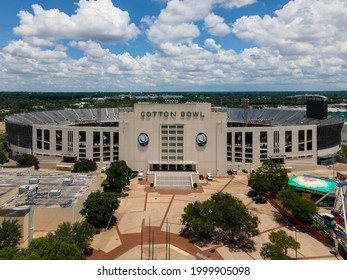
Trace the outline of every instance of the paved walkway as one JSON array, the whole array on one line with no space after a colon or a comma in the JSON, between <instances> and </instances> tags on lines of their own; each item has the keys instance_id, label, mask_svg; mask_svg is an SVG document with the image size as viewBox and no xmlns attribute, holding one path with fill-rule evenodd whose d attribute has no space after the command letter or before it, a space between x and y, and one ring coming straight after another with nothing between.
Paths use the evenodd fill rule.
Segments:
<instances>
[{"instance_id":1,"label":"paved walkway","mask_svg":"<svg viewBox=\"0 0 347 280\"><path fill-rule=\"evenodd\" d=\"M216 178L211 182L202 181L197 190L155 190L147 186L145 182L138 183L136 178L131 181L129 196L121 199L120 208L115 212L118 222L116 227L95 236L92 245L94 249L93 254L87 259L100 260L110 260L115 259L130 260L153 259L201 259L220 260L224 259L233 260L262 260L259 252L262 244L269 241L268 236L270 232L282 229L294 237L295 233L294 229L282 225L280 214L270 204L255 204L246 194L249 188L247 184L247 175L240 174L235 176L221 177ZM253 249L243 250L236 248L230 248L221 244L211 244L207 245L195 243L179 234L183 227L180 221L184 208L189 203L195 201L203 201L210 198L211 194L220 191L227 192L241 199L250 211L259 217L260 221L259 229L261 234L253 238ZM305 233L299 232L296 236L302 247L297 252L298 259L309 259L336 260L342 257L332 255L332 248L327 247ZM295 259L296 252L289 249L289 255ZM168 237L170 242L170 250L168 250ZM167 232L170 232L169 238Z\"/></svg>"}]
</instances>

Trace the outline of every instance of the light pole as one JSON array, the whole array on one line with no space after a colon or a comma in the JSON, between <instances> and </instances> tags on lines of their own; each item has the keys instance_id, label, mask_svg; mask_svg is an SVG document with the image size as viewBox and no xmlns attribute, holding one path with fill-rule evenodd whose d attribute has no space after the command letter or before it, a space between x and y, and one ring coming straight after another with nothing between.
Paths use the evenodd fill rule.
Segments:
<instances>
[{"instance_id":1,"label":"light pole","mask_svg":"<svg viewBox=\"0 0 347 280\"><path fill-rule=\"evenodd\" d=\"M295 240L297 244L297 234L298 230L294 225L293 228L295 232ZM297 256L297 250L298 250L296 245L295 250L295 259L297 260L298 259Z\"/></svg>"}]
</instances>

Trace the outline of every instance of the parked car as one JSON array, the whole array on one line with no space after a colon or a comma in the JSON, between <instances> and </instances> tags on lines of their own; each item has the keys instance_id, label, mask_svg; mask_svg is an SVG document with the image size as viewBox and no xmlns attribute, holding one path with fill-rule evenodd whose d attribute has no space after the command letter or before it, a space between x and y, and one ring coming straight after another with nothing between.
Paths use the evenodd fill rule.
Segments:
<instances>
[{"instance_id":1,"label":"parked car","mask_svg":"<svg viewBox=\"0 0 347 280\"><path fill-rule=\"evenodd\" d=\"M256 204L266 204L267 202L267 200L263 197L258 197L254 200Z\"/></svg>"},{"instance_id":2,"label":"parked car","mask_svg":"<svg viewBox=\"0 0 347 280\"><path fill-rule=\"evenodd\" d=\"M258 197L256 196L261 195L261 193L257 191L253 190L250 190L247 194L248 197Z\"/></svg>"},{"instance_id":3,"label":"parked car","mask_svg":"<svg viewBox=\"0 0 347 280\"><path fill-rule=\"evenodd\" d=\"M107 165L104 165L101 169L101 173L105 173L107 169Z\"/></svg>"},{"instance_id":4,"label":"parked car","mask_svg":"<svg viewBox=\"0 0 347 280\"><path fill-rule=\"evenodd\" d=\"M125 186L125 188L124 186L122 190L123 192L130 191L130 188L128 186Z\"/></svg>"},{"instance_id":5,"label":"parked car","mask_svg":"<svg viewBox=\"0 0 347 280\"><path fill-rule=\"evenodd\" d=\"M247 174L248 172L248 170L246 169L242 169L242 172Z\"/></svg>"},{"instance_id":6,"label":"parked car","mask_svg":"<svg viewBox=\"0 0 347 280\"><path fill-rule=\"evenodd\" d=\"M130 176L129 178L131 179L135 178L138 174L138 171L133 171Z\"/></svg>"},{"instance_id":7,"label":"parked car","mask_svg":"<svg viewBox=\"0 0 347 280\"><path fill-rule=\"evenodd\" d=\"M281 220L282 218L282 220L286 225L290 227L294 226L294 225L291 218L286 216L282 216Z\"/></svg>"},{"instance_id":8,"label":"parked car","mask_svg":"<svg viewBox=\"0 0 347 280\"><path fill-rule=\"evenodd\" d=\"M237 175L237 170L233 169L231 169L227 171L227 174L230 175Z\"/></svg>"},{"instance_id":9,"label":"parked car","mask_svg":"<svg viewBox=\"0 0 347 280\"><path fill-rule=\"evenodd\" d=\"M121 197L125 197L129 196L129 194L124 192L122 192L118 195Z\"/></svg>"},{"instance_id":10,"label":"parked car","mask_svg":"<svg viewBox=\"0 0 347 280\"><path fill-rule=\"evenodd\" d=\"M259 194L257 195L252 197L253 202L254 201L258 199L265 199L265 197L263 195Z\"/></svg>"}]
</instances>

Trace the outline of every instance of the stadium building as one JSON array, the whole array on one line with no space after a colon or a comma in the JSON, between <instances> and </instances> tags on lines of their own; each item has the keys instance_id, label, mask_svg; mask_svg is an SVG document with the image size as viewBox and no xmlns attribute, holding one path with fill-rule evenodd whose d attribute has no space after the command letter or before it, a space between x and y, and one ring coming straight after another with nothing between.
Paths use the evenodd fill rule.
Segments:
<instances>
[{"instance_id":1,"label":"stadium building","mask_svg":"<svg viewBox=\"0 0 347 280\"><path fill-rule=\"evenodd\" d=\"M336 116L327 116L327 99L323 97L314 97L307 100L307 110L274 109L230 108L212 107L210 103L161 104L151 103L136 103L133 108L113 108L71 109L25 113L8 116L5 120L8 137L8 144L14 156L24 153L53 158L58 162L73 162L79 159L88 158L100 163L107 163L117 160L125 160L132 169L145 172L152 171L196 171L202 174L225 175L228 168L239 169L259 166L266 158L272 158L280 162L294 160L309 159L314 163L321 162L328 165L335 159L332 155L339 150L341 139L341 132L344 122L343 118Z\"/></svg>"}]
</instances>

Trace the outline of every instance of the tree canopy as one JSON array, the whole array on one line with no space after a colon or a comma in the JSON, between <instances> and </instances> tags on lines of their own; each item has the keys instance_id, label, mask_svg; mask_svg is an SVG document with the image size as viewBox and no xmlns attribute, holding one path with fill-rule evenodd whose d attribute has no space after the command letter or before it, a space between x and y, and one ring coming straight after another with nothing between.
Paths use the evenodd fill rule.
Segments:
<instances>
[{"instance_id":1,"label":"tree canopy","mask_svg":"<svg viewBox=\"0 0 347 280\"><path fill-rule=\"evenodd\" d=\"M16 219L11 219L9 220L4 220L1 225L0 228L0 260L7 260L14 259L17 252L17 247L20 241L21 235L21 227Z\"/></svg>"},{"instance_id":2,"label":"tree canopy","mask_svg":"<svg viewBox=\"0 0 347 280\"><path fill-rule=\"evenodd\" d=\"M91 171L95 171L97 169L97 165L96 162L90 159L80 159L74 164L72 172L75 173L87 173Z\"/></svg>"},{"instance_id":3,"label":"tree canopy","mask_svg":"<svg viewBox=\"0 0 347 280\"><path fill-rule=\"evenodd\" d=\"M261 246L260 254L263 259L278 260L285 260L292 259L287 255L289 247L290 249L296 250L300 249L300 243L296 241L293 237L288 235L284 230L280 230L278 231L274 231L270 233L269 238L270 242L268 243L264 243L262 247Z\"/></svg>"},{"instance_id":4,"label":"tree canopy","mask_svg":"<svg viewBox=\"0 0 347 280\"><path fill-rule=\"evenodd\" d=\"M8 220L4 220L1 225L0 230L0 250L1 250L7 247L16 247L19 243L21 235L21 228L18 222L18 220L14 219L10 219Z\"/></svg>"},{"instance_id":5,"label":"tree canopy","mask_svg":"<svg viewBox=\"0 0 347 280\"><path fill-rule=\"evenodd\" d=\"M103 192L97 191L99 192L94 192L90 194L86 200L84 201L82 210L80 211L81 215L85 216L86 220L96 228L103 228L107 226L108 222L113 215L115 210L119 208L119 202L117 194L113 193Z\"/></svg>"},{"instance_id":6,"label":"tree canopy","mask_svg":"<svg viewBox=\"0 0 347 280\"><path fill-rule=\"evenodd\" d=\"M0 164L2 165L8 161L7 156L7 152L5 150L1 149L0 150Z\"/></svg>"},{"instance_id":7,"label":"tree canopy","mask_svg":"<svg viewBox=\"0 0 347 280\"><path fill-rule=\"evenodd\" d=\"M72 243L74 243L77 247L83 251L85 249L89 246L95 233L95 229L92 225L85 221L84 221L72 224L68 222L63 223L59 225L57 230L55 232L55 236L56 238L64 240L68 240Z\"/></svg>"},{"instance_id":8,"label":"tree canopy","mask_svg":"<svg viewBox=\"0 0 347 280\"><path fill-rule=\"evenodd\" d=\"M260 220L248 210L241 200L226 193L214 193L210 199L203 202L198 202L198 201L188 204L184 209L184 213L182 214L181 221L185 226L188 229L199 235L215 235L220 237L224 237L229 241L233 242L240 238L249 238L259 234L258 225Z\"/></svg>"},{"instance_id":9,"label":"tree canopy","mask_svg":"<svg viewBox=\"0 0 347 280\"><path fill-rule=\"evenodd\" d=\"M39 160L34 155L28 154L23 154L23 155L19 157L16 159L18 167L19 166L35 166L35 169L39 169Z\"/></svg>"},{"instance_id":10,"label":"tree canopy","mask_svg":"<svg viewBox=\"0 0 347 280\"><path fill-rule=\"evenodd\" d=\"M22 250L17 254L16 259L27 260L83 260L84 256L83 252L70 240L65 240L61 238L57 238L54 234L50 233L48 236L35 239L29 244L28 248Z\"/></svg>"},{"instance_id":11,"label":"tree canopy","mask_svg":"<svg viewBox=\"0 0 347 280\"><path fill-rule=\"evenodd\" d=\"M272 193L276 193L286 187L289 179L286 171L282 166L278 164L274 161L270 159L268 159L263 162L262 166L258 168L255 172L251 173L249 180L249 185L254 189L259 191L263 191Z\"/></svg>"},{"instance_id":12,"label":"tree canopy","mask_svg":"<svg viewBox=\"0 0 347 280\"><path fill-rule=\"evenodd\" d=\"M131 168L127 165L125 161L121 160L122 161L115 161L111 163L109 167L106 171L107 179L109 186L103 189L106 191L108 191L112 190L120 192L124 186L131 184L130 183L130 176L132 172Z\"/></svg>"},{"instance_id":13,"label":"tree canopy","mask_svg":"<svg viewBox=\"0 0 347 280\"><path fill-rule=\"evenodd\" d=\"M305 223L309 225L312 223L313 215L317 214L318 208L315 203L307 199L303 198L297 193L294 191L289 189L285 189L278 193L277 197L278 199L286 210L290 211L294 217L304 223Z\"/></svg>"},{"instance_id":14,"label":"tree canopy","mask_svg":"<svg viewBox=\"0 0 347 280\"><path fill-rule=\"evenodd\" d=\"M59 225L57 230L53 233L49 233L46 237L37 238L32 241L27 248L20 251L15 255L15 259L36 260L80 260L84 259L84 251L89 245L95 233L94 227L85 221L72 224L67 222Z\"/></svg>"}]
</instances>

